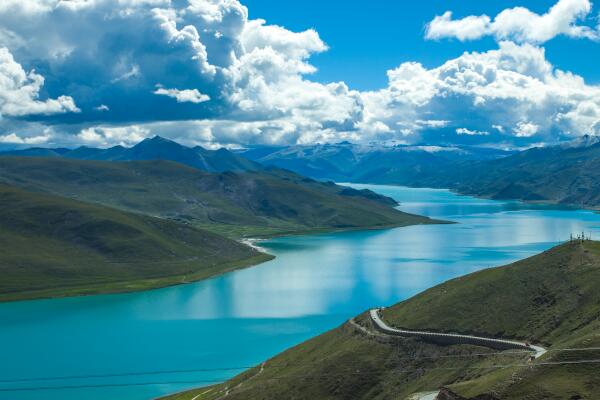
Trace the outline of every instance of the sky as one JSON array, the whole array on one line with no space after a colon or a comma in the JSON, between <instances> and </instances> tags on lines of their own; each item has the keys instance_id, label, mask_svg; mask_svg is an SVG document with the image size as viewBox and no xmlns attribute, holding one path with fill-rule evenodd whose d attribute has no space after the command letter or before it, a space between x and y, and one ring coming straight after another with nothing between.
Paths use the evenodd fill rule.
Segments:
<instances>
[{"instance_id":1,"label":"sky","mask_svg":"<svg viewBox=\"0 0 600 400\"><path fill-rule=\"evenodd\" d=\"M474 1L456 0L429 0L409 2L405 1L373 0L367 1L360 0L332 1L310 0L290 2L279 2L271 0L248 0L243 3L248 6L250 18L262 18L273 24L278 24L295 31L315 29L329 46L329 51L314 56L312 63L319 69L313 78L323 83L341 80L356 90L374 90L384 88L387 83L386 71L408 61L418 61L429 68L439 66L447 60L458 57L465 51L484 51L497 47L491 38L467 42L444 40L431 41L424 38L426 24L436 15L451 9L457 16L480 14L496 15L503 9L522 6L542 15L554 4L555 0L537 0L533 1L497 0ZM590 84L600 84L600 48L598 42L558 37L544 44L548 59L555 67L582 75ZM600 7L595 7L595 13L600 13Z\"/></svg>"},{"instance_id":2,"label":"sky","mask_svg":"<svg viewBox=\"0 0 600 400\"><path fill-rule=\"evenodd\" d=\"M0 147L57 147L130 145L157 134L190 145L209 147L296 144L348 141L359 143L381 142L391 144L471 144L498 147L524 147L569 140L585 134L600 134L600 8L587 0L485 0L422 0L418 2L341 0L290 2L265 0L1 0L0 5Z\"/></svg>"}]
</instances>

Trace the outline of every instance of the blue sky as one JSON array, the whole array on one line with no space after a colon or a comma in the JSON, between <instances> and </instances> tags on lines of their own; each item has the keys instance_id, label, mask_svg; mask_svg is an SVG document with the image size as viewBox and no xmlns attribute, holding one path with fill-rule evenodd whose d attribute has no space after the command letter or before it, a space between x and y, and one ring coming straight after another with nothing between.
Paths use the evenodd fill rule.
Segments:
<instances>
[{"instance_id":1,"label":"blue sky","mask_svg":"<svg viewBox=\"0 0 600 400\"><path fill-rule=\"evenodd\" d=\"M130 145L157 134L188 144L208 147L295 144L348 141L359 143L473 145L514 148L553 143L587 134L600 134L600 27L598 16L600 10L588 0L487 1L423 0L418 2L337 0L292 2L261 0L1 0L0 5L0 147Z\"/></svg>"},{"instance_id":2,"label":"blue sky","mask_svg":"<svg viewBox=\"0 0 600 400\"><path fill-rule=\"evenodd\" d=\"M322 82L342 80L358 90L370 90L382 88L387 84L386 71L404 62L417 60L429 68L437 66L449 59L457 57L465 51L483 51L496 47L495 41L490 38L465 43L455 40L428 41L424 39L425 26L434 16L453 9L456 17L483 13L494 15L508 7L525 6L541 15L556 2L552 0L519 1L513 0L430 0L408 1L372 0L368 1L354 0L311 0L299 1L245 0L252 18L262 18L273 24L279 24L296 31L314 28L331 49L312 58L313 63L319 70L313 77ZM597 42L559 37L545 44L548 60L558 67L582 75L589 83L600 84L600 48Z\"/></svg>"}]
</instances>

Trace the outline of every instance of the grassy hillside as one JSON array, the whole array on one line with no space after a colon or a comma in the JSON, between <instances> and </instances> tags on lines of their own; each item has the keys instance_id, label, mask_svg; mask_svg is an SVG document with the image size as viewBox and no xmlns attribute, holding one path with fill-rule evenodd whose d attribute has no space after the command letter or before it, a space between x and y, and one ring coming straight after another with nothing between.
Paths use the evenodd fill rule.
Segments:
<instances>
[{"instance_id":1,"label":"grassy hillside","mask_svg":"<svg viewBox=\"0 0 600 400\"><path fill-rule=\"evenodd\" d=\"M209 173L169 161L148 161L112 162L71 160L55 157L6 157L0 157L0 181L27 189L47 192L81 200L99 203L125 210L173 219L214 230L230 236L264 235L338 229L377 228L436 222L427 218L403 213L393 208L395 201L368 191L359 191L328 183L318 182L286 171L275 169L267 171L238 173L231 172Z\"/></svg>"},{"instance_id":2,"label":"grassy hillside","mask_svg":"<svg viewBox=\"0 0 600 400\"><path fill-rule=\"evenodd\" d=\"M597 363L559 364L566 362L600 359L600 289L600 242L565 243L541 254L507 266L478 272L442 284L385 310L383 317L390 324L400 327L464 333L469 332L506 338L519 338L545 344L550 351L530 364L525 354L512 351L503 352L467 345L438 346L414 339L394 338L375 334L365 313L346 324L291 349L223 384L167 397L172 400L197 400L220 399L227 393L226 399L407 399L414 393L432 391L444 386L465 397L492 394L499 399L521 400L562 399L595 399L600 389L600 376ZM587 348L581 352L572 349Z\"/></svg>"},{"instance_id":3,"label":"grassy hillside","mask_svg":"<svg viewBox=\"0 0 600 400\"><path fill-rule=\"evenodd\" d=\"M588 207L595 207L600 206L600 173L600 143L587 146L536 148L519 153L513 156L476 165L464 166L457 182L454 186L460 192L499 199L517 199L529 201L546 201Z\"/></svg>"},{"instance_id":4,"label":"grassy hillside","mask_svg":"<svg viewBox=\"0 0 600 400\"><path fill-rule=\"evenodd\" d=\"M0 183L0 301L45 297L138 290L197 280L245 266L255 264L272 258L244 245L212 233L167 220L124 212L97 205L88 204L57 196L28 192Z\"/></svg>"}]
</instances>

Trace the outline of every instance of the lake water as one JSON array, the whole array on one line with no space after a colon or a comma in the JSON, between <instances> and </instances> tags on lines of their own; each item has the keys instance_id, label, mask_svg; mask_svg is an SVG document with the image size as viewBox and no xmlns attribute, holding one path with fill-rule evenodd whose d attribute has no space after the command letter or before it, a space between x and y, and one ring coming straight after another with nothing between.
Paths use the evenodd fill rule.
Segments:
<instances>
[{"instance_id":1,"label":"lake water","mask_svg":"<svg viewBox=\"0 0 600 400\"><path fill-rule=\"evenodd\" d=\"M361 231L274 239L260 244L278 257L271 262L198 283L138 293L10 303L0 304L0 399L13 400L108 400L143 400L228 378L298 343L338 325L370 307L392 304L448 279L477 270L514 261L548 248L582 230L600 237L600 215L587 211L476 199L453 194L444 190L416 189L388 186L353 185L369 188L397 199L405 211L458 222L452 225L425 225L379 231ZM71 377L52 380L18 380L51 377ZM105 374L118 376L88 377Z\"/></svg>"}]
</instances>

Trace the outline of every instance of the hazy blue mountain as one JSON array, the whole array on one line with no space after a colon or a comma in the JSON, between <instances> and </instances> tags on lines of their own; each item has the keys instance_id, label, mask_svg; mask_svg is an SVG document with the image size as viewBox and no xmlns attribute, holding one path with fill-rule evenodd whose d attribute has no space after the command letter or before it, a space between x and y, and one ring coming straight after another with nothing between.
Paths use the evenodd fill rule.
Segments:
<instances>
[{"instance_id":1,"label":"hazy blue mountain","mask_svg":"<svg viewBox=\"0 0 600 400\"><path fill-rule=\"evenodd\" d=\"M87 147L83 146L72 150L66 149L48 149L38 148L9 151L1 154L20 156L42 156L61 157L84 160L113 161L169 160L210 172L217 172L232 171L236 172L249 171L257 171L263 168L261 164L235 154L226 149L208 150L200 146L193 147L187 147L170 140L156 136L145 140L132 147L116 146L106 149Z\"/></svg>"},{"instance_id":2,"label":"hazy blue mountain","mask_svg":"<svg viewBox=\"0 0 600 400\"><path fill-rule=\"evenodd\" d=\"M502 150L467 146L410 146L404 145L388 146L372 144L362 145L344 142L335 144L299 145L286 147L264 148L255 148L243 151L239 154L264 164L276 166L318 179L325 179L356 182L418 184L420 179L424 179L450 168L457 162L467 160L482 160L503 157L511 153Z\"/></svg>"},{"instance_id":3,"label":"hazy blue mountain","mask_svg":"<svg viewBox=\"0 0 600 400\"><path fill-rule=\"evenodd\" d=\"M20 156L45 157L60 157L72 150L64 148L57 148L53 149L47 148L28 148L26 149L14 150L10 150L1 152L1 154L6 155Z\"/></svg>"},{"instance_id":4,"label":"hazy blue mountain","mask_svg":"<svg viewBox=\"0 0 600 400\"><path fill-rule=\"evenodd\" d=\"M433 146L399 146L389 147L374 145L358 145L346 143L278 148L268 151L260 148L240 153L262 163L289 169L319 179L369 183L394 184L418 187L450 188L460 193L496 199L510 199L553 202L586 207L600 207L600 138L586 135L572 141L553 146L534 148L518 152L510 152L489 148L454 146L449 147Z\"/></svg>"}]
</instances>

